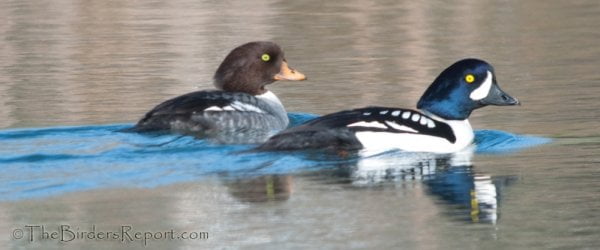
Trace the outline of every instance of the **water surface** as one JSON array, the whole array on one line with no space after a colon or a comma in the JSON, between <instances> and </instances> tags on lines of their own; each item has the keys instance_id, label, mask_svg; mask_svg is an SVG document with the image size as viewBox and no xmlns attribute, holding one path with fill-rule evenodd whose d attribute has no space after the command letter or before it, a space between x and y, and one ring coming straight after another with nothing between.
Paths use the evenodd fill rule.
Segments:
<instances>
[{"instance_id":1,"label":"water surface","mask_svg":"<svg viewBox=\"0 0 600 250\"><path fill-rule=\"evenodd\" d=\"M11 248L77 248L112 249L124 246L119 241L29 242L12 239L11 231L29 224L54 226L66 223L86 229L94 225L101 230L114 230L124 223L145 231L174 230L210 231L208 241L153 241L147 248L163 249L211 247L251 248L280 247L464 249L549 248L598 248L600 193L598 111L600 48L600 5L595 1L564 2L556 1L372 1L250 1L235 4L221 1L38 1L34 2L9 0L0 2L0 169L0 243ZM300 112L319 114L366 105L413 107L424 90L440 71L458 59L478 56L494 65L500 86L523 103L520 107L490 107L475 111L470 121L478 133L479 146L468 160L393 152L369 158L331 159L316 155L261 155L231 156L223 153L247 149L249 145L215 146L183 136L135 137L112 132L133 122L160 101L193 90L211 88L211 75L228 51L238 45L253 40L274 40L283 46L290 64L310 77L302 83L280 82L271 87L293 114ZM529 148L529 138L551 138L553 143ZM137 241L126 246L142 248Z\"/></svg>"}]
</instances>

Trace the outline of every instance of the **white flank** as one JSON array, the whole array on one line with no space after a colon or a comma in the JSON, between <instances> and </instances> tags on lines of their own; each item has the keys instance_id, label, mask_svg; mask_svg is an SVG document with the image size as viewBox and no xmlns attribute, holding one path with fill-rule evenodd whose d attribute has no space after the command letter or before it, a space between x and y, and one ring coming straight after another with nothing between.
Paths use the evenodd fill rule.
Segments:
<instances>
[{"instance_id":1,"label":"white flank","mask_svg":"<svg viewBox=\"0 0 600 250\"><path fill-rule=\"evenodd\" d=\"M453 120L445 121L440 118L440 120L448 124L454 132L456 140L453 144L444 138L420 134L384 132L362 131L356 133L356 136L366 150L386 151L385 150L397 149L405 151L418 152L450 153L459 151L472 143L474 136L473 131L468 120L456 121Z\"/></svg>"},{"instance_id":2,"label":"white flank","mask_svg":"<svg viewBox=\"0 0 600 250\"><path fill-rule=\"evenodd\" d=\"M487 71L487 75L485 80L481 85L481 86L476 89L470 94L470 98L473 100L480 100L486 97L489 93L492 86L493 74L489 71Z\"/></svg>"},{"instance_id":3,"label":"white flank","mask_svg":"<svg viewBox=\"0 0 600 250\"><path fill-rule=\"evenodd\" d=\"M385 125L378 122L372 121L374 122L368 122L360 121L362 122L358 122L347 125L347 127L367 127L378 128L387 129L387 127Z\"/></svg>"},{"instance_id":4,"label":"white flank","mask_svg":"<svg viewBox=\"0 0 600 250\"><path fill-rule=\"evenodd\" d=\"M386 124L395 129L398 130L409 132L417 133L418 131L415 130L409 127L402 125L400 125L394 122L390 121L385 121Z\"/></svg>"}]
</instances>

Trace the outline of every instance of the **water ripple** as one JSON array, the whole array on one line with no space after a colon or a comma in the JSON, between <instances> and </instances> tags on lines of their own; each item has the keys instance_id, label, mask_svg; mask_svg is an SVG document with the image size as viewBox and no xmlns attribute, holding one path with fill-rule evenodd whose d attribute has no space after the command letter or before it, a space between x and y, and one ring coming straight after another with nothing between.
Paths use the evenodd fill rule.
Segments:
<instances>
[{"instance_id":1,"label":"water ripple","mask_svg":"<svg viewBox=\"0 0 600 250\"><path fill-rule=\"evenodd\" d=\"M51 128L7 130L0 131L0 135L3 145L0 149L0 168L4 173L0 178L0 200L13 200L40 197L68 192L110 187L149 187L202 179L207 176L215 175L239 177L269 174L287 174L325 169L344 163L357 161L357 157L342 159L302 153L273 153L267 152L243 154L238 153L250 149L250 145L217 145L187 136L169 135L144 135L114 132L131 125L125 124L113 124L101 126L59 127ZM476 134L477 153L507 153L549 142L547 138L517 135L501 131L489 130L478 130ZM293 125L298 124L316 116L310 114L294 113L289 115ZM387 157L397 157L394 152L387 152ZM376 155L372 162L381 162ZM392 160L393 164L398 164L398 159Z\"/></svg>"}]
</instances>

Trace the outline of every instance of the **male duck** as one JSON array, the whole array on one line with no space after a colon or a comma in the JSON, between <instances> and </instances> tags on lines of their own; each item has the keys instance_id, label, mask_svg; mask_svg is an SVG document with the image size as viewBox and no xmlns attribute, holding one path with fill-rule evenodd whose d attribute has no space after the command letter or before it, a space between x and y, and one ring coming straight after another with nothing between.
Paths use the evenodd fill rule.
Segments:
<instances>
[{"instance_id":1,"label":"male duck","mask_svg":"<svg viewBox=\"0 0 600 250\"><path fill-rule=\"evenodd\" d=\"M417 105L418 110L388 107L369 107L338 112L326 115L307 122L299 126L285 130L274 136L257 148L261 150L289 150L312 149L354 150L361 149L383 151L394 149L417 152L452 153L464 149L473 142L474 134L468 119L473 110L489 105L516 105L520 102L501 90L496 81L493 67L486 62L478 59L464 59L455 63L443 71L426 90Z\"/></svg>"}]
</instances>

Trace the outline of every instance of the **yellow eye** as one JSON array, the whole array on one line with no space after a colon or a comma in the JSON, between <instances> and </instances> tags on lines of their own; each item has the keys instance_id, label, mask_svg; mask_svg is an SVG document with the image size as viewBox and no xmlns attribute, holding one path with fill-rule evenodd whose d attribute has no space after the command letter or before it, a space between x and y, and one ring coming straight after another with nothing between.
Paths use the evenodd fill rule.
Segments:
<instances>
[{"instance_id":1,"label":"yellow eye","mask_svg":"<svg viewBox=\"0 0 600 250\"><path fill-rule=\"evenodd\" d=\"M261 57L262 61L267 62L270 60L270 55L265 53L265 55L264 53Z\"/></svg>"},{"instance_id":2,"label":"yellow eye","mask_svg":"<svg viewBox=\"0 0 600 250\"><path fill-rule=\"evenodd\" d=\"M475 76L472 74L467 74L465 77L465 81L468 83L473 83L475 80Z\"/></svg>"}]
</instances>

